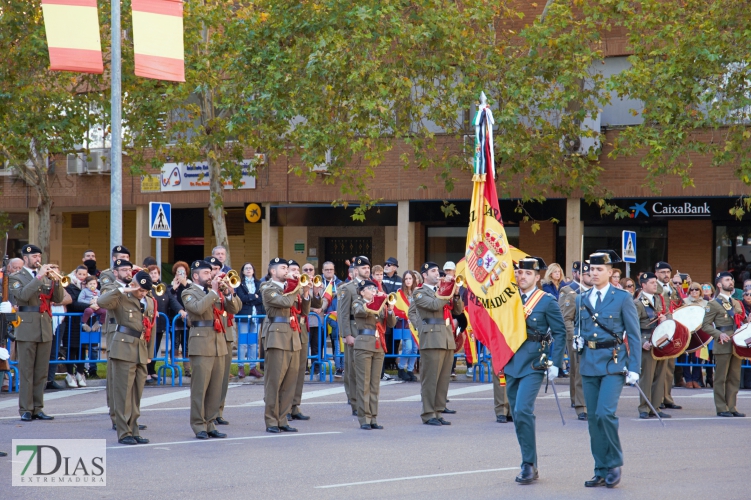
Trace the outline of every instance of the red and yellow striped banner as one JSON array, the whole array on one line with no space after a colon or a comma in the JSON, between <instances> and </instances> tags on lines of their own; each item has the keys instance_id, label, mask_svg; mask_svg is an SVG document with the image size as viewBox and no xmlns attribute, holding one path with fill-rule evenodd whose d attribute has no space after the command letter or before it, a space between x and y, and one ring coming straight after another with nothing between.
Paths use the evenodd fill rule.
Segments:
<instances>
[{"instance_id":1,"label":"red and yellow striped banner","mask_svg":"<svg viewBox=\"0 0 751 500\"><path fill-rule=\"evenodd\" d=\"M47 42L50 60L50 71L67 71L99 74L103 74L103 64L97 5L96 0L42 0L42 4Z\"/></svg>"},{"instance_id":2,"label":"red and yellow striped banner","mask_svg":"<svg viewBox=\"0 0 751 500\"><path fill-rule=\"evenodd\" d=\"M153 79L181 82L185 82L183 31L183 5L182 0L132 0L133 33L135 60L135 75Z\"/></svg>"}]
</instances>

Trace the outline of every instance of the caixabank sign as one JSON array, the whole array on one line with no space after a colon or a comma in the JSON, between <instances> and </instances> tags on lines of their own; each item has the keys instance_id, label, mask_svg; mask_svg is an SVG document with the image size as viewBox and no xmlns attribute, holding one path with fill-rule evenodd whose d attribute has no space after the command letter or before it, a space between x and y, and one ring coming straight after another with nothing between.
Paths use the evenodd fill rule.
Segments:
<instances>
[{"instance_id":1,"label":"caixabank sign","mask_svg":"<svg viewBox=\"0 0 751 500\"><path fill-rule=\"evenodd\" d=\"M657 220L675 219L718 220L736 220L734 216L730 214L730 209L739 204L739 198L640 198L629 199L617 198L608 201L626 211L628 215L624 218L616 218L615 214L602 215L600 207L595 204L587 204L582 199L581 218L584 222L604 221L618 222L628 224L653 222Z\"/></svg>"},{"instance_id":2,"label":"caixabank sign","mask_svg":"<svg viewBox=\"0 0 751 500\"><path fill-rule=\"evenodd\" d=\"M12 441L12 485L22 487L43 486L47 487L62 486L106 486L106 440L102 439L91 440L87 439L70 440L58 439L22 439Z\"/></svg>"}]
</instances>

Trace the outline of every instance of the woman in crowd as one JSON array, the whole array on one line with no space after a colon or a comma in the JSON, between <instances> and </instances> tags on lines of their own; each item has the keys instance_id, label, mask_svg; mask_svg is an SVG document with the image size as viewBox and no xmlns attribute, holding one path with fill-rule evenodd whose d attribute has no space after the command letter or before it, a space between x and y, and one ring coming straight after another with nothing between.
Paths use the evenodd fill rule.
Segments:
<instances>
[{"instance_id":1,"label":"woman in crowd","mask_svg":"<svg viewBox=\"0 0 751 500\"><path fill-rule=\"evenodd\" d=\"M699 388L704 386L701 366L683 366L684 387L689 388ZM689 287L689 295L683 299L685 305L695 305L703 308L707 306L707 302L702 296L702 290L701 285L692 283ZM702 361L697 357L695 353L686 353L680 357L679 361L685 363L698 364Z\"/></svg>"},{"instance_id":2,"label":"woman in crowd","mask_svg":"<svg viewBox=\"0 0 751 500\"><path fill-rule=\"evenodd\" d=\"M549 265L542 283L542 290L554 296L557 302L559 295L559 291L562 286L564 286L563 279L563 272L561 266L555 262Z\"/></svg>"},{"instance_id":3,"label":"woman in crowd","mask_svg":"<svg viewBox=\"0 0 751 500\"><path fill-rule=\"evenodd\" d=\"M173 333L174 338L173 343L175 347L174 357L178 359L177 352L178 347L182 347L182 358L188 359L188 345L186 319L187 315L183 305L182 293L191 283L189 278L190 274L190 267L185 261L176 261L172 269L174 278L168 290L172 318L176 314L180 315L174 325L175 329ZM190 361L183 362L183 372L185 376L191 376Z\"/></svg>"},{"instance_id":4,"label":"woman in crowd","mask_svg":"<svg viewBox=\"0 0 751 500\"><path fill-rule=\"evenodd\" d=\"M617 288L622 288L621 283L620 285L621 277L621 270L614 267L613 269L613 273L610 281L611 285Z\"/></svg>"},{"instance_id":5,"label":"woman in crowd","mask_svg":"<svg viewBox=\"0 0 751 500\"><path fill-rule=\"evenodd\" d=\"M158 312L164 314L168 319L173 317L170 305L170 295L166 292L160 296L156 294L155 287L161 283L161 274L158 265L149 265L147 269L153 284L152 296L156 299ZM160 314L158 319L157 326L156 347L157 351L153 356L154 358L159 357L162 340L167 327L167 320ZM153 361L147 365L147 372L146 384L155 384L157 381L157 374L155 369L156 361Z\"/></svg>"},{"instance_id":6,"label":"woman in crowd","mask_svg":"<svg viewBox=\"0 0 751 500\"><path fill-rule=\"evenodd\" d=\"M260 293L260 282L255 276L254 266L250 262L246 262L241 268L242 284L235 290L242 303L242 307L237 316L245 316L266 315ZM255 361L258 357L258 341L251 343L238 343L238 358L239 364L238 375L241 379L246 376L244 360L249 360L250 369L247 375L257 378L263 377L262 373L258 370ZM241 336L259 332L259 322L257 318L238 318L238 332Z\"/></svg>"},{"instance_id":7,"label":"woman in crowd","mask_svg":"<svg viewBox=\"0 0 751 500\"><path fill-rule=\"evenodd\" d=\"M69 276L71 280L70 284L65 288L66 292L71 298L71 302L67 307L67 312L76 313L83 313L88 305L78 302L78 298L84 286L83 283L88 275L88 269L84 266L78 266ZM70 335L68 336L67 329L60 330L65 332L65 338L61 340L67 342L68 359L78 359L78 354L79 350L83 351L80 346L81 319L78 315L68 317L68 321L70 325ZM66 378L66 383L70 388L82 387L86 387L86 371L83 363L65 365L67 373ZM92 372L96 373L96 363L91 363Z\"/></svg>"},{"instance_id":8,"label":"woman in crowd","mask_svg":"<svg viewBox=\"0 0 751 500\"><path fill-rule=\"evenodd\" d=\"M409 320L398 317L394 330L402 330L401 335L401 354L404 356L417 356L419 347L413 338L409 326ZM418 279L416 271L407 271L403 274L402 281L402 288L397 292L406 303L406 307L411 303L413 294L418 285ZM414 374L414 369L417 357L400 357L398 364L398 376L401 380L408 381L416 381L417 379Z\"/></svg>"},{"instance_id":9,"label":"woman in crowd","mask_svg":"<svg viewBox=\"0 0 751 500\"><path fill-rule=\"evenodd\" d=\"M621 288L628 292L633 296L635 295L636 286L634 280L628 277L620 278L619 284Z\"/></svg>"}]
</instances>

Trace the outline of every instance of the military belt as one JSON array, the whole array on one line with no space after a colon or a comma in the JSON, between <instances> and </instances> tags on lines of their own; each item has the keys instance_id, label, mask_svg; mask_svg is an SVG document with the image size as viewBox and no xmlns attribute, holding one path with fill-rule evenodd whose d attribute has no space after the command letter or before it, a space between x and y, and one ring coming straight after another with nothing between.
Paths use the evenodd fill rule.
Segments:
<instances>
[{"instance_id":1,"label":"military belt","mask_svg":"<svg viewBox=\"0 0 751 500\"><path fill-rule=\"evenodd\" d=\"M550 341L551 337L550 335L546 334L527 334L527 339L528 341L537 342Z\"/></svg>"},{"instance_id":2,"label":"military belt","mask_svg":"<svg viewBox=\"0 0 751 500\"><path fill-rule=\"evenodd\" d=\"M118 325L116 331L136 338L140 338L142 334L143 333L123 325Z\"/></svg>"},{"instance_id":3,"label":"military belt","mask_svg":"<svg viewBox=\"0 0 751 500\"><path fill-rule=\"evenodd\" d=\"M355 319L354 315L350 314L350 321L354 321Z\"/></svg>"},{"instance_id":4,"label":"military belt","mask_svg":"<svg viewBox=\"0 0 751 500\"><path fill-rule=\"evenodd\" d=\"M586 346L591 349L598 349L613 348L618 346L620 344L615 340L611 340L607 341L603 341L599 342L593 341L587 341Z\"/></svg>"},{"instance_id":5,"label":"military belt","mask_svg":"<svg viewBox=\"0 0 751 500\"><path fill-rule=\"evenodd\" d=\"M376 330L370 329L359 329L358 331L358 335L374 335L376 334Z\"/></svg>"},{"instance_id":6,"label":"military belt","mask_svg":"<svg viewBox=\"0 0 751 500\"><path fill-rule=\"evenodd\" d=\"M427 324L439 325L445 324L445 320L441 318L426 318L421 320L424 322L422 323Z\"/></svg>"},{"instance_id":7,"label":"military belt","mask_svg":"<svg viewBox=\"0 0 751 500\"><path fill-rule=\"evenodd\" d=\"M40 312L40 310L39 306L19 306L18 311L19 312Z\"/></svg>"},{"instance_id":8,"label":"military belt","mask_svg":"<svg viewBox=\"0 0 751 500\"><path fill-rule=\"evenodd\" d=\"M721 332L730 332L735 330L735 329L734 325L728 325L724 326L716 327L717 330Z\"/></svg>"},{"instance_id":9,"label":"military belt","mask_svg":"<svg viewBox=\"0 0 751 500\"><path fill-rule=\"evenodd\" d=\"M289 317L285 317L276 316L272 317L267 317L268 321L271 323L289 323L290 319Z\"/></svg>"},{"instance_id":10,"label":"military belt","mask_svg":"<svg viewBox=\"0 0 751 500\"><path fill-rule=\"evenodd\" d=\"M212 320L200 320L198 321L192 321L190 325L192 327L214 327L214 321Z\"/></svg>"}]
</instances>

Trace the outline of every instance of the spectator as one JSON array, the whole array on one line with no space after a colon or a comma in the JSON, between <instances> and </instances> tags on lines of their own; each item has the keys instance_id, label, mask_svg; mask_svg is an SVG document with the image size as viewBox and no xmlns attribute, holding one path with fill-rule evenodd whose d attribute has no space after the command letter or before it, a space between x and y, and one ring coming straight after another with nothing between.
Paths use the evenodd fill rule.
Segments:
<instances>
[{"instance_id":1,"label":"spectator","mask_svg":"<svg viewBox=\"0 0 751 500\"><path fill-rule=\"evenodd\" d=\"M343 356L340 343L338 325L336 318L328 315L337 312L337 292L338 288L343 282L335 274L335 267L334 263L330 261L325 261L322 267L322 275L324 282L324 292L331 284L331 301L324 296L321 310L326 318L323 346L324 350L326 349L326 343L325 338L330 331L330 338L332 349L332 354L335 366L335 378L341 379L343 372Z\"/></svg>"},{"instance_id":2,"label":"spectator","mask_svg":"<svg viewBox=\"0 0 751 500\"><path fill-rule=\"evenodd\" d=\"M376 282L377 287L378 285L379 292L385 292L383 286L384 268L379 265L374 265L371 270L371 277L372 281Z\"/></svg>"},{"instance_id":3,"label":"spectator","mask_svg":"<svg viewBox=\"0 0 751 500\"><path fill-rule=\"evenodd\" d=\"M445 262L442 270L443 270L445 276L455 277L456 271L456 267L455 263L451 261L446 261L448 262Z\"/></svg>"},{"instance_id":4,"label":"spectator","mask_svg":"<svg viewBox=\"0 0 751 500\"><path fill-rule=\"evenodd\" d=\"M542 282L542 290L553 295L556 301L558 300L560 288L563 286L563 272L561 266L556 263L551 263L548 267Z\"/></svg>"},{"instance_id":5,"label":"spectator","mask_svg":"<svg viewBox=\"0 0 751 500\"><path fill-rule=\"evenodd\" d=\"M100 272L97 268L97 264L95 252L89 249L85 251L82 260L83 266L85 266L89 274L94 276L99 277Z\"/></svg>"},{"instance_id":6,"label":"spectator","mask_svg":"<svg viewBox=\"0 0 751 500\"><path fill-rule=\"evenodd\" d=\"M100 331L102 323L104 324L107 312L106 310L98 306L97 301L99 294L97 277L93 276L89 276L84 279L84 287L82 288L77 300L80 304L88 305L85 309L81 320L83 330L87 332L95 331ZM92 327L88 323L92 315L96 315L97 319Z\"/></svg>"},{"instance_id":7,"label":"spectator","mask_svg":"<svg viewBox=\"0 0 751 500\"><path fill-rule=\"evenodd\" d=\"M147 375L145 383L150 385L157 383L157 373L155 368L156 362L154 358L159 357L162 339L167 328L167 321L164 316L171 319L171 301L169 295L165 289L165 293L159 296L154 290L152 294L157 303L157 308L159 315L157 320L156 343L156 353L150 353L152 360L147 366ZM147 267L154 288L161 283L160 269L156 264L152 264Z\"/></svg>"},{"instance_id":8,"label":"spectator","mask_svg":"<svg viewBox=\"0 0 751 500\"><path fill-rule=\"evenodd\" d=\"M383 285L385 293L395 293L402 287L402 279L398 274L398 262L394 257L389 257L384 264L383 269L384 267Z\"/></svg>"},{"instance_id":9,"label":"spectator","mask_svg":"<svg viewBox=\"0 0 751 500\"><path fill-rule=\"evenodd\" d=\"M66 306L72 303L71 297L66 290L63 300L59 303L52 303L51 310L53 316L52 320L53 332L53 347L50 354L50 361L72 359L82 359L83 355L80 351L80 336L78 331L74 332L69 328L65 329L66 321L65 316L61 316L66 312ZM67 385L72 388L82 387L86 387L86 379L84 374L77 374L75 378L68 372L66 378ZM55 374L59 366L57 363L50 363L48 371L48 386L50 381L54 382ZM61 275L58 264L50 264L51 270ZM66 363L61 371L65 372L72 371ZM66 348L62 351L60 347ZM80 365L82 369L84 365Z\"/></svg>"},{"instance_id":10,"label":"spectator","mask_svg":"<svg viewBox=\"0 0 751 500\"><path fill-rule=\"evenodd\" d=\"M224 246L218 245L220 246L215 246L212 250L212 257L214 257L221 263L221 267L220 272L225 273L232 269L227 265L226 261L227 255L227 251Z\"/></svg>"},{"instance_id":11,"label":"spectator","mask_svg":"<svg viewBox=\"0 0 751 500\"><path fill-rule=\"evenodd\" d=\"M308 315L309 345L311 356L319 356L320 331L321 327L320 322L324 316L322 308L313 308L311 304L310 312L314 314ZM323 294L325 289L323 281L320 287L312 286L312 293L318 304L322 305ZM312 284L315 275L315 267L310 263L306 262L302 267L302 272L307 275ZM312 368L314 374L319 373L319 365L314 364Z\"/></svg>"},{"instance_id":12,"label":"spectator","mask_svg":"<svg viewBox=\"0 0 751 500\"><path fill-rule=\"evenodd\" d=\"M697 389L703 386L702 374L702 370L701 366L683 366L684 387ZM695 305L703 308L707 306L707 301L702 298L702 292L701 285L692 283L689 287L689 295L683 299L686 305ZM695 353L686 353L680 357L679 361L685 363L699 365L702 361L697 357ZM744 307L746 305L744 296ZM749 295L751 298L751 291Z\"/></svg>"},{"instance_id":13,"label":"spectator","mask_svg":"<svg viewBox=\"0 0 751 500\"><path fill-rule=\"evenodd\" d=\"M622 278L619 283L621 288L628 292L633 296L635 295L636 286L634 280L630 278L626 277Z\"/></svg>"},{"instance_id":14,"label":"spectator","mask_svg":"<svg viewBox=\"0 0 751 500\"><path fill-rule=\"evenodd\" d=\"M417 360L416 356L418 353L418 345L414 340L411 334L407 335L402 332L401 353L403 357L399 357L398 368L398 377L405 381L416 381L417 379L414 374L414 367ZM401 290L408 306L411 303L414 291L417 287L417 273L413 271L406 271L402 277L402 286ZM398 317L395 330L410 330L409 321Z\"/></svg>"},{"instance_id":15,"label":"spectator","mask_svg":"<svg viewBox=\"0 0 751 500\"><path fill-rule=\"evenodd\" d=\"M242 307L237 316L246 316L265 315L260 290L261 283L255 276L254 266L247 261L241 268L242 282L236 292L242 303ZM239 364L238 375L241 379L245 377L245 365L244 360L249 360L249 376L257 378L264 377L258 369L255 361L258 357L258 341L251 343L238 343L238 360ZM254 333L259 334L259 320L255 318L238 318L238 332L241 335Z\"/></svg>"},{"instance_id":16,"label":"spectator","mask_svg":"<svg viewBox=\"0 0 751 500\"><path fill-rule=\"evenodd\" d=\"M175 327L173 342L175 349L173 356L177 357L177 349L182 348L182 358L188 359L188 342L186 324L186 320L187 314L184 308L182 300L182 293L192 282L187 278L190 274L190 267L185 261L177 261L173 266L172 270L174 278L168 290L170 297L170 308L173 315L181 315L174 323ZM191 376L190 361L183 362L183 371L185 376Z\"/></svg>"},{"instance_id":17,"label":"spectator","mask_svg":"<svg viewBox=\"0 0 751 500\"><path fill-rule=\"evenodd\" d=\"M144 259L142 264L143 268L148 269L151 265L157 266L158 264L155 258L150 256L149 256L145 258Z\"/></svg>"},{"instance_id":18,"label":"spectator","mask_svg":"<svg viewBox=\"0 0 751 500\"><path fill-rule=\"evenodd\" d=\"M714 286L710 283L704 283L701 285L702 293L702 298L707 301L713 300L715 296L715 290Z\"/></svg>"},{"instance_id":19,"label":"spectator","mask_svg":"<svg viewBox=\"0 0 751 500\"><path fill-rule=\"evenodd\" d=\"M702 293L702 298L707 301L714 300L716 292L714 286L710 283L704 283L701 285ZM705 366L706 378L705 385L713 388L713 367ZM708 345L709 356L709 360L706 361L707 364L713 364L713 340Z\"/></svg>"},{"instance_id":20,"label":"spectator","mask_svg":"<svg viewBox=\"0 0 751 500\"><path fill-rule=\"evenodd\" d=\"M617 288L621 288L620 282L621 278L621 273L620 269L614 268L613 269L613 273L610 280L611 284L612 285Z\"/></svg>"},{"instance_id":21,"label":"spectator","mask_svg":"<svg viewBox=\"0 0 751 500\"><path fill-rule=\"evenodd\" d=\"M85 265L81 265L68 275L71 281L69 285L65 288L68 294L71 298L71 303L67 307L67 312L76 313L82 313L89 307L88 303L77 302L81 292L84 287L84 282L89 274L88 269ZM89 368L87 377L91 379L98 378L96 371L97 365L93 361L98 358L98 354L99 348L98 344L87 344L88 355L88 359L92 361L89 365ZM78 345L77 340L80 339L81 323L81 316L71 316L67 318L70 323L71 337L71 341L76 340L76 344L68 347L74 349L78 350ZM83 364L77 365L67 364L66 367L69 374L74 377L76 373L85 373Z\"/></svg>"}]
</instances>

